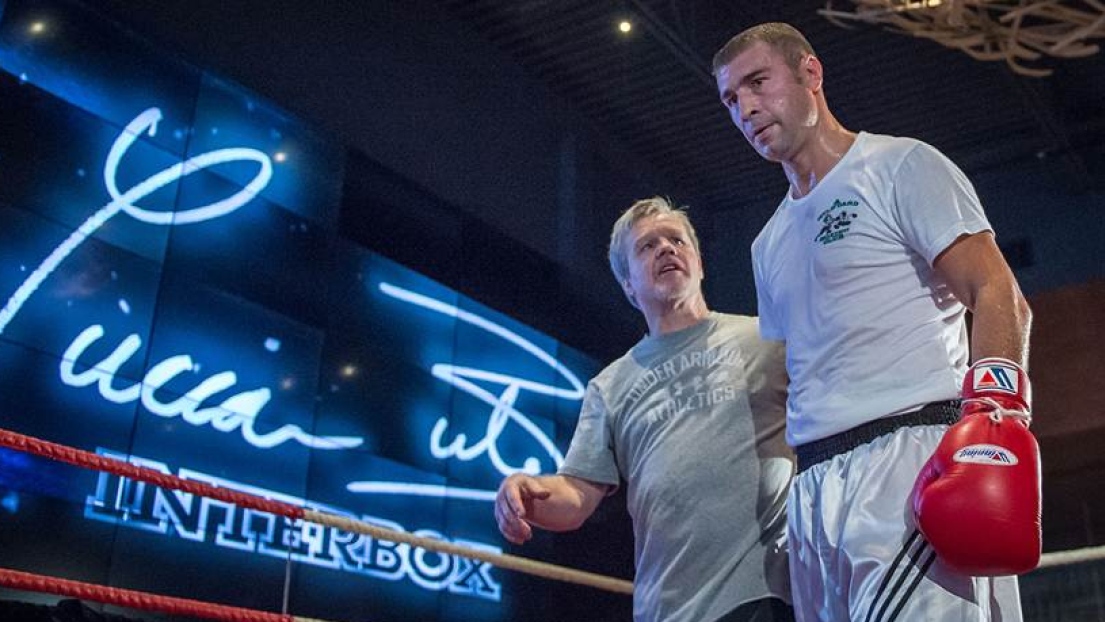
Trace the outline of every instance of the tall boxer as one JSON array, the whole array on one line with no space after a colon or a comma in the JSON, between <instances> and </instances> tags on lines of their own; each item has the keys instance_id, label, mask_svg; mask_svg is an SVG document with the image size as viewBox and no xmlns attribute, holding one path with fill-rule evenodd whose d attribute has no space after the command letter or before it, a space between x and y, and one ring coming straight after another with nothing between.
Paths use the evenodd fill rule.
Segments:
<instances>
[{"instance_id":1,"label":"tall boxer","mask_svg":"<svg viewBox=\"0 0 1105 622\"><path fill-rule=\"evenodd\" d=\"M1031 312L994 239L994 232L966 175L938 150L918 140L847 130L829 110L824 87L826 72L806 38L791 26L773 22L752 27L733 38L714 57L714 70L721 102L754 151L782 167L790 189L751 246L762 337L785 342L790 383L786 440L795 447L800 468L787 503L793 602L800 622L955 620L1018 622L1021 618L1017 578L1006 574L1032 567L1039 545L1039 474L1033 442L1017 412L1027 413L1027 390L1026 361ZM978 464L986 455L1016 459L1016 465ZM981 533L998 540L997 548L978 544ZM987 372L1012 384L982 382ZM997 553L1014 540L1018 543L1006 558ZM965 316L973 313L969 342Z\"/></svg>"}]
</instances>

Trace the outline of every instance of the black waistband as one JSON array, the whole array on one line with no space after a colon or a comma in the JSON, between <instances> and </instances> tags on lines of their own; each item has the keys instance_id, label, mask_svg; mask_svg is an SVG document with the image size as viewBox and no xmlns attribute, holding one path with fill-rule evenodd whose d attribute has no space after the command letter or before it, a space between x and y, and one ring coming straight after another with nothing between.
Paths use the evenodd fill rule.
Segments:
<instances>
[{"instance_id":1,"label":"black waistband","mask_svg":"<svg viewBox=\"0 0 1105 622\"><path fill-rule=\"evenodd\" d=\"M953 424L959 419L959 399L927 404L918 411L895 416L878 419L829 437L798 446L795 451L798 462L798 473L837 455L848 452L879 437L903 427L926 425Z\"/></svg>"}]
</instances>

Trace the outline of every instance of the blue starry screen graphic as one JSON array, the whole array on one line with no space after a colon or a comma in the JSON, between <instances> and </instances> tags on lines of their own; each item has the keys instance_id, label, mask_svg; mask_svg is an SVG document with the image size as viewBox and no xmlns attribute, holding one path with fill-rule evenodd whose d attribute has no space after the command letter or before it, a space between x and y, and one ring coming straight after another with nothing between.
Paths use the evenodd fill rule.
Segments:
<instances>
[{"instance_id":1,"label":"blue starry screen graphic","mask_svg":"<svg viewBox=\"0 0 1105 622\"><path fill-rule=\"evenodd\" d=\"M554 471L562 460L586 379L597 370L594 362L527 326L345 238L336 225L341 207L343 148L244 88L173 58L75 3L8 0L0 4L0 163L5 179L0 192L0 427L171 474L492 552L502 551L490 508L495 488L505 474ZM463 609L466 620L508 620L517 604L505 572L487 564L287 519L7 450L0 450L0 540L7 567L246 607L341 619L368 609L388 612L388 620L415 620ZM223 576L249 577L249 590L225 580Z\"/></svg>"}]
</instances>

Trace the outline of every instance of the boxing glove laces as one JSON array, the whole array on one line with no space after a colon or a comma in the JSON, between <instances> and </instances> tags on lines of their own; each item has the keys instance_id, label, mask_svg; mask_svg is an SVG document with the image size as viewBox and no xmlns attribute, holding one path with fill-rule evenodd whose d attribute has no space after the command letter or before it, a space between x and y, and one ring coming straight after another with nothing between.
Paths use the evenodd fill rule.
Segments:
<instances>
[{"instance_id":1,"label":"boxing glove laces","mask_svg":"<svg viewBox=\"0 0 1105 622\"><path fill-rule=\"evenodd\" d=\"M992 576L1020 574L1036 568L1041 554L1041 482L1038 444L1029 430L1031 419L1031 395L1029 379L1023 369L1014 362L1000 358L983 358L972 365L964 379L960 420L948 429L932 456L920 471L913 490L912 505L917 526L943 562L954 570L973 576Z\"/></svg>"}]
</instances>

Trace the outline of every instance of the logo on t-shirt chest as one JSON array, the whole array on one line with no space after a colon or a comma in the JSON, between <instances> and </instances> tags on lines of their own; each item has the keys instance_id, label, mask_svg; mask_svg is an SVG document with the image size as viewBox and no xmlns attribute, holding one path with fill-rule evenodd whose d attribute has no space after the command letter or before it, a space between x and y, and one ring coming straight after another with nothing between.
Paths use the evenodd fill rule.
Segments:
<instances>
[{"instance_id":1,"label":"logo on t-shirt chest","mask_svg":"<svg viewBox=\"0 0 1105 622\"><path fill-rule=\"evenodd\" d=\"M852 223L858 214L850 209L858 207L859 202L855 200L844 200L836 199L829 208L821 212L816 218L822 226L813 240L823 245L827 245L843 239L851 229Z\"/></svg>"},{"instance_id":2,"label":"logo on t-shirt chest","mask_svg":"<svg viewBox=\"0 0 1105 622\"><path fill-rule=\"evenodd\" d=\"M726 345L702 350L692 350L675 355L643 370L626 394L622 404L625 412L636 412L649 424L667 421L675 417L688 415L716 407L723 402L735 400L737 396L737 385L741 384L740 372L743 368L743 361L738 349Z\"/></svg>"}]
</instances>

